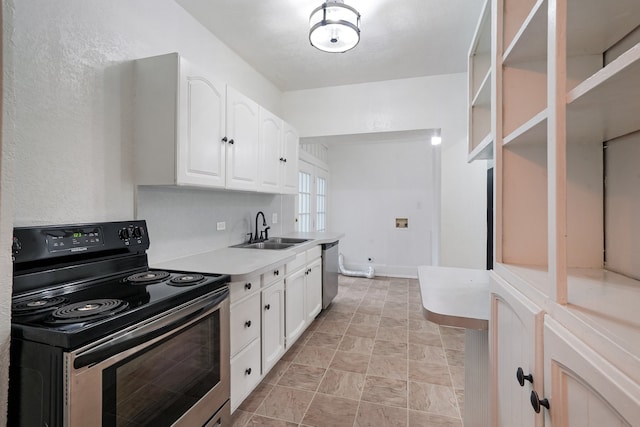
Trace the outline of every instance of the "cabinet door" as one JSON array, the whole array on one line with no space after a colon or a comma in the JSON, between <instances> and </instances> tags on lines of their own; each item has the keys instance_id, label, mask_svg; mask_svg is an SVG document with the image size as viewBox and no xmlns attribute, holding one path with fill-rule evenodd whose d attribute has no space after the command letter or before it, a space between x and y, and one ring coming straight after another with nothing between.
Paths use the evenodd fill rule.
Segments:
<instances>
[{"instance_id":1,"label":"cabinet door","mask_svg":"<svg viewBox=\"0 0 640 427\"><path fill-rule=\"evenodd\" d=\"M225 187L225 149L222 140L225 134L225 85L215 80L183 59L180 59L180 81L177 136L178 135L176 167L176 183L180 185L194 185L214 187ZM149 161L154 161L152 156Z\"/></svg>"},{"instance_id":2,"label":"cabinet door","mask_svg":"<svg viewBox=\"0 0 640 427\"><path fill-rule=\"evenodd\" d=\"M260 153L259 164L260 168L259 179L259 190L265 192L280 193L280 176L284 158L281 153L282 137L282 120L264 108L260 107Z\"/></svg>"},{"instance_id":3,"label":"cabinet door","mask_svg":"<svg viewBox=\"0 0 640 427\"><path fill-rule=\"evenodd\" d=\"M306 271L304 268L296 272L285 278L285 300L286 315L285 319L286 329L286 344L289 348L305 329L307 316L306 311L304 294L305 292L305 285Z\"/></svg>"},{"instance_id":4,"label":"cabinet door","mask_svg":"<svg viewBox=\"0 0 640 427\"><path fill-rule=\"evenodd\" d=\"M262 291L262 370L263 374L269 371L274 364L280 359L285 350L284 340L285 334L285 323L284 308L285 304L284 295L284 281L280 280Z\"/></svg>"},{"instance_id":5,"label":"cabinet door","mask_svg":"<svg viewBox=\"0 0 640 427\"><path fill-rule=\"evenodd\" d=\"M543 396L542 345L542 335L543 315L540 309L492 272L491 278L492 294L491 298L490 341L490 353L492 368L492 395L493 399L492 416L494 426L505 427L528 427L541 426L543 422L543 415L536 415L530 404L530 395L532 388ZM524 386L520 386L517 377L518 368L522 368L523 374L532 376L532 381L525 381Z\"/></svg>"},{"instance_id":6,"label":"cabinet door","mask_svg":"<svg viewBox=\"0 0 640 427\"><path fill-rule=\"evenodd\" d=\"M227 149L226 153L227 159L227 188L243 190L257 190L259 127L259 105L227 85Z\"/></svg>"},{"instance_id":7,"label":"cabinet door","mask_svg":"<svg viewBox=\"0 0 640 427\"><path fill-rule=\"evenodd\" d=\"M290 125L285 122L283 124L283 131L282 156L285 160L281 169L281 191L286 194L298 194L298 169L299 147L299 136L295 129Z\"/></svg>"},{"instance_id":8,"label":"cabinet door","mask_svg":"<svg viewBox=\"0 0 640 427\"><path fill-rule=\"evenodd\" d=\"M322 276L321 259L317 259L309 264L307 269L306 280L305 301L307 317L307 322L311 323L320 312L322 308Z\"/></svg>"},{"instance_id":9,"label":"cabinet door","mask_svg":"<svg viewBox=\"0 0 640 427\"><path fill-rule=\"evenodd\" d=\"M260 294L255 292L255 294L230 307L230 352L232 357L236 354L249 343L260 336L261 325Z\"/></svg>"},{"instance_id":10,"label":"cabinet door","mask_svg":"<svg viewBox=\"0 0 640 427\"><path fill-rule=\"evenodd\" d=\"M546 315L544 333L545 389L550 391L547 396L540 395L540 399L547 397L550 403L550 411L543 409L549 425L564 427L605 427L640 426L640 385L634 382L587 346L557 322Z\"/></svg>"}]
</instances>

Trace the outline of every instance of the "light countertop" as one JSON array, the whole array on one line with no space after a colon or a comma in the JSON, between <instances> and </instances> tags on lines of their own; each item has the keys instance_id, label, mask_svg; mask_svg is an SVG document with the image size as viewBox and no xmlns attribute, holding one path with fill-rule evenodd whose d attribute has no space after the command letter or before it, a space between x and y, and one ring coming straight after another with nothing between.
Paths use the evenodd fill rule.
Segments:
<instances>
[{"instance_id":1,"label":"light countertop","mask_svg":"<svg viewBox=\"0 0 640 427\"><path fill-rule=\"evenodd\" d=\"M439 324L478 330L487 330L490 313L489 271L473 269L444 267L420 266L418 272L424 314L427 319Z\"/></svg>"},{"instance_id":2,"label":"light countertop","mask_svg":"<svg viewBox=\"0 0 640 427\"><path fill-rule=\"evenodd\" d=\"M152 268L159 269L179 270L206 273L226 274L230 275L232 281L244 280L253 275L261 274L295 259L296 254L320 244L332 242L344 237L344 233L332 233L314 232L312 233L292 233L280 237L309 239L309 241L295 246L286 250L278 250L235 248L228 247L179 258L154 264Z\"/></svg>"}]
</instances>

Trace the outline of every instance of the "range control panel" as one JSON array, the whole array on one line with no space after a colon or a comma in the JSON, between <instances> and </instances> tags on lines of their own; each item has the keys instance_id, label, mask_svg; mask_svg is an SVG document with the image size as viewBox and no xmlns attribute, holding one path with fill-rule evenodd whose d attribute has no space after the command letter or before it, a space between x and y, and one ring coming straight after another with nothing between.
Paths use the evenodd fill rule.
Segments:
<instances>
[{"instance_id":1,"label":"range control panel","mask_svg":"<svg viewBox=\"0 0 640 427\"><path fill-rule=\"evenodd\" d=\"M77 254L84 253L98 253L103 251L134 252L138 253L145 252L149 247L149 240L145 220L114 222L36 227L27 227L15 228L12 246L12 251L14 262L26 262Z\"/></svg>"}]
</instances>

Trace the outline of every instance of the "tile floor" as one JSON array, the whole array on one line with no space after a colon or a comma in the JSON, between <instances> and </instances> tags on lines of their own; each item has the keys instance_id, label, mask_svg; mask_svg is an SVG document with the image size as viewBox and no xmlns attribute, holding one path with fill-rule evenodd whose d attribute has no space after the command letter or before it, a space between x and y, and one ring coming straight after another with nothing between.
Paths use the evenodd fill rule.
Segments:
<instances>
[{"instance_id":1,"label":"tile floor","mask_svg":"<svg viewBox=\"0 0 640 427\"><path fill-rule=\"evenodd\" d=\"M462 427L461 416L464 399L464 329L439 326L424 319L417 280L388 278L365 279L340 276L338 295L328 310L322 312L252 393L233 414L233 427L259 426L280 427L310 426L315 427L405 427Z\"/></svg>"}]
</instances>

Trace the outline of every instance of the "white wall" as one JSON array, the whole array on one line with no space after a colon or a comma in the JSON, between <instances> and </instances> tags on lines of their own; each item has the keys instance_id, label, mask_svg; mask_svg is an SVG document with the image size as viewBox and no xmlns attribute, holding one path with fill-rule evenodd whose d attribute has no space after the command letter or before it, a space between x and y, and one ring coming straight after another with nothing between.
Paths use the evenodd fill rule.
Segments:
<instances>
[{"instance_id":1,"label":"white wall","mask_svg":"<svg viewBox=\"0 0 640 427\"><path fill-rule=\"evenodd\" d=\"M4 423L6 403L11 281L10 241L13 226L40 224L121 220L134 217L134 191L132 163L132 59L177 51L196 65L212 70L217 76L278 115L282 113L280 91L206 30L172 0L82 0L4 0L3 5L4 115L0 197L0 424ZM140 213L149 213L153 254L160 258L159 248L177 240L170 230L183 231L185 223L201 224L204 218L195 210L173 208L168 217L153 208L176 199L174 191L160 189L141 194ZM225 211L227 203L243 206L239 210L256 212L261 208L276 210L278 203L291 211L290 202L271 201L266 207L264 197L236 194L219 198L188 191L178 199L186 206L206 206L212 218L226 218L239 212ZM212 243L220 243L226 234L214 234L210 227L204 227ZM184 245L180 248L186 252L203 248ZM229 241L238 237L235 232Z\"/></svg>"},{"instance_id":2,"label":"white wall","mask_svg":"<svg viewBox=\"0 0 640 427\"><path fill-rule=\"evenodd\" d=\"M349 269L363 271L373 264L377 275L416 277L418 265L432 265L431 242L435 196L434 186L432 146L426 137L419 140L402 140L373 143L365 141L358 143L332 144L329 149L329 164L331 172L330 223L335 230L345 230L347 234L340 244L340 251L344 256L345 266ZM408 218L409 228L395 228L395 218Z\"/></svg>"},{"instance_id":3,"label":"white wall","mask_svg":"<svg viewBox=\"0 0 640 427\"><path fill-rule=\"evenodd\" d=\"M405 131L442 128L441 165L441 180L440 227L433 232L439 231L439 265L475 268L485 268L486 206L486 165L484 161L466 164L467 137L466 126L467 74L454 74L298 91L285 93L283 99L284 117L298 129L302 137L315 137L327 135L343 135ZM332 204L331 210L340 208ZM347 233L347 239L350 230L339 230Z\"/></svg>"}]
</instances>

